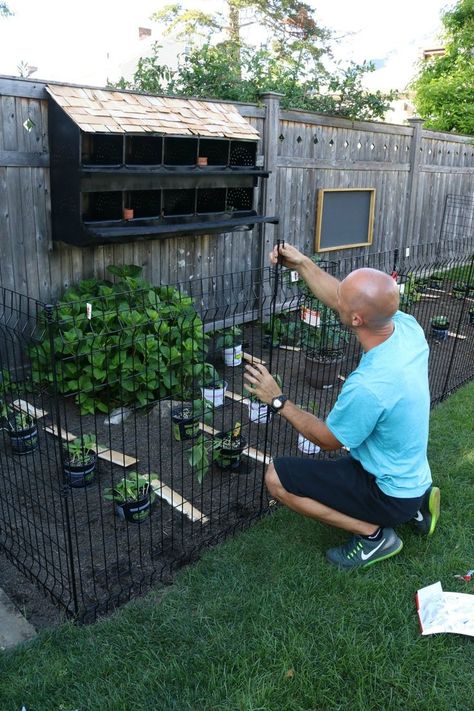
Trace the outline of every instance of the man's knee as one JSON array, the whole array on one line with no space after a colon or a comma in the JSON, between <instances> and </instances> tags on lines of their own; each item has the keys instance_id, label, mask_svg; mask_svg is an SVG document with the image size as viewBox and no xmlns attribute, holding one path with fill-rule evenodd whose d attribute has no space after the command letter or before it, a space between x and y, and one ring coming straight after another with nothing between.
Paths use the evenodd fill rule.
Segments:
<instances>
[{"instance_id":1,"label":"man's knee","mask_svg":"<svg viewBox=\"0 0 474 711\"><path fill-rule=\"evenodd\" d=\"M286 492L284 488L281 483L273 463L270 463L266 471L265 476L265 484L271 496L279 500Z\"/></svg>"}]
</instances>

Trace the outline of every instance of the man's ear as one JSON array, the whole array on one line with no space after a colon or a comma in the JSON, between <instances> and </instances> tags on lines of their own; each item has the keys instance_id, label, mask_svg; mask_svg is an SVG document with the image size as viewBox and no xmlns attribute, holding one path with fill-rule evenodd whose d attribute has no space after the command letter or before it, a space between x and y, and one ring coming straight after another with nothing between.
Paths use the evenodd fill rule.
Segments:
<instances>
[{"instance_id":1,"label":"man's ear","mask_svg":"<svg viewBox=\"0 0 474 711\"><path fill-rule=\"evenodd\" d=\"M353 312L351 318L351 323L352 327L359 327L363 325L364 321L362 317L359 313Z\"/></svg>"}]
</instances>

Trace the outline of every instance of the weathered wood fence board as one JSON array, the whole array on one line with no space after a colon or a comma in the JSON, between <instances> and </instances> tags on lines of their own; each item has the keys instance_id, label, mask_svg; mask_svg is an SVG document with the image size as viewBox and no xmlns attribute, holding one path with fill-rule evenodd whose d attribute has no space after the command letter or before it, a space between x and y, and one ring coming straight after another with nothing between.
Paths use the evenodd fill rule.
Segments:
<instances>
[{"instance_id":1,"label":"weathered wood fence board","mask_svg":"<svg viewBox=\"0 0 474 711\"><path fill-rule=\"evenodd\" d=\"M471 138L424 130L416 119L408 126L351 120L300 111L280 111L278 94L265 94L262 106L236 104L239 111L259 130L261 138L257 148L271 174L256 195L257 208L263 213L280 215L280 225L257 226L250 232L191 236L80 249L51 240L48 130L45 82L0 77L0 285L45 301L54 300L66 287L82 278L106 276L107 265L133 263L143 266L145 278L155 283L195 280L233 272L249 271L266 263L268 252L276 237L292 242L308 253L314 252L317 191L321 188L375 187L376 201L373 245L350 250L350 257L441 240L447 195L474 194L474 149ZM330 254L332 259L349 255L348 249Z\"/></svg>"}]
</instances>

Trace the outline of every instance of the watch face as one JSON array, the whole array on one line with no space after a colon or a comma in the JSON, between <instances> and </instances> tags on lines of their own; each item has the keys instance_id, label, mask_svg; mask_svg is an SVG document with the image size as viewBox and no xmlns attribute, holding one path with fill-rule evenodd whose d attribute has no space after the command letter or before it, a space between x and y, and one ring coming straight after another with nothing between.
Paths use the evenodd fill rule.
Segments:
<instances>
[{"instance_id":1,"label":"watch face","mask_svg":"<svg viewBox=\"0 0 474 711\"><path fill-rule=\"evenodd\" d=\"M285 396L281 395L282 396L277 396L272 400L272 404L271 405L274 410L278 410L282 408L287 399Z\"/></svg>"}]
</instances>

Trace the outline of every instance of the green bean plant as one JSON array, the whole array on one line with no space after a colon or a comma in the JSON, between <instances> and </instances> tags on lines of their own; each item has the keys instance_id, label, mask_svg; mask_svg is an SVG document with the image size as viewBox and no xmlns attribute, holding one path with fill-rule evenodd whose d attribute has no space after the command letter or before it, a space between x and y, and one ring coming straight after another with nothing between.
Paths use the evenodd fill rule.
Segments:
<instances>
[{"instance_id":1,"label":"green bean plant","mask_svg":"<svg viewBox=\"0 0 474 711\"><path fill-rule=\"evenodd\" d=\"M105 280L87 279L67 289L55 307L50 322L43 314L43 338L29 349L34 383L56 383L60 393L74 397L82 413L108 412L115 406L144 406L155 400L170 396L185 400L192 392L196 367L202 362L207 351L207 337L204 333L202 321L194 308L192 298L169 286L154 286L140 277L141 267L129 265L119 267L111 265L107 269L116 279L114 283Z\"/></svg>"}]
</instances>

